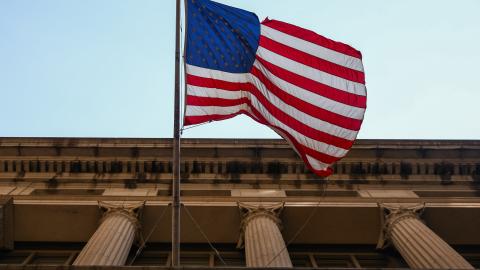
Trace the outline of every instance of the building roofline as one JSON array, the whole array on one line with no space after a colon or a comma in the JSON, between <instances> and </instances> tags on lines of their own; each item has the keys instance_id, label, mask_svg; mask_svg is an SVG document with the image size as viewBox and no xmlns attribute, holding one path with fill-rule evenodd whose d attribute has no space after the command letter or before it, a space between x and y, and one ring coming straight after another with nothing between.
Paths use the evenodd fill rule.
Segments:
<instances>
[{"instance_id":1,"label":"building roofline","mask_svg":"<svg viewBox=\"0 0 480 270\"><path fill-rule=\"evenodd\" d=\"M171 144L171 138L137 138L77 137L0 137L0 146L66 146L75 147L90 146L94 145L99 146L105 145L114 146L153 146L158 147L162 146L166 147ZM355 148L374 148L378 147L383 148L413 147L417 148L434 147L446 148L480 147L480 140L440 139L357 139L354 145ZM236 139L214 138L184 138L181 143L186 146L200 145L204 146L213 145L238 145L259 146L288 147L287 143L282 139Z\"/></svg>"}]
</instances>

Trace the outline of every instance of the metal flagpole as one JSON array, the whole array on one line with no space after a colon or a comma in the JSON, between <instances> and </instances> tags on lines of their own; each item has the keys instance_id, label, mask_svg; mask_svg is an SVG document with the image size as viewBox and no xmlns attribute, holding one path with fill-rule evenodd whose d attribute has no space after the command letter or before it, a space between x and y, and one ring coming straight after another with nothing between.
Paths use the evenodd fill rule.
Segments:
<instances>
[{"instance_id":1,"label":"metal flagpole","mask_svg":"<svg viewBox=\"0 0 480 270\"><path fill-rule=\"evenodd\" d=\"M180 58L181 60L180 49L181 45L180 34L181 6L180 0L176 0L176 25L175 58L175 70L174 115L173 153L173 158L172 197L172 254L171 258L172 266L176 267L180 266Z\"/></svg>"}]
</instances>

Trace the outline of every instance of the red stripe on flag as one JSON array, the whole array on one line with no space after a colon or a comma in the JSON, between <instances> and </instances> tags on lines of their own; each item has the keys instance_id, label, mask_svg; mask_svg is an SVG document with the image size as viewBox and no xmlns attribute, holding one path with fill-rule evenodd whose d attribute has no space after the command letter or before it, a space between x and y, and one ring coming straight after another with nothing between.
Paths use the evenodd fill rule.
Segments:
<instances>
[{"instance_id":1,"label":"red stripe on flag","mask_svg":"<svg viewBox=\"0 0 480 270\"><path fill-rule=\"evenodd\" d=\"M314 173L322 177L326 177L332 174L334 170L329 167L325 168L324 170L320 170L316 169L311 165L310 160L306 157L305 152L306 154L305 148L307 148L300 144L286 132L282 130L278 130L277 133L287 141L295 150L299 155L309 170Z\"/></svg>"},{"instance_id":2,"label":"red stripe on flag","mask_svg":"<svg viewBox=\"0 0 480 270\"><path fill-rule=\"evenodd\" d=\"M327 133L317 130L302 122L292 117L269 102L267 98L261 94L259 90L253 85L249 85L250 87L249 92L253 94L257 99L268 111L268 112L278 120L287 126L293 129L299 133L314 140L322 142L339 147L344 149L348 149L352 146L353 142L342 138L337 137Z\"/></svg>"},{"instance_id":3,"label":"red stripe on flag","mask_svg":"<svg viewBox=\"0 0 480 270\"><path fill-rule=\"evenodd\" d=\"M189 74L186 75L186 80L187 84L202 87L215 88L223 90L233 91L237 91L242 90L242 83L235 83L222 80L217 80L217 79L201 77Z\"/></svg>"},{"instance_id":4,"label":"red stripe on flag","mask_svg":"<svg viewBox=\"0 0 480 270\"><path fill-rule=\"evenodd\" d=\"M295 97L287 93L280 89L268 80L258 69L254 67L251 72L255 76L264 83L268 91L270 91L286 103L313 117L340 127L354 131L358 131L363 121L346 117L315 106L309 103ZM252 90L258 91L252 84L246 83L234 83L212 79L199 77L191 75L186 75L192 80L189 80L189 85L211 88L226 89L240 89L244 91L248 91L255 95L258 99L258 95L264 96L260 92L256 93ZM200 105L209 106L204 100L205 103ZM234 106L232 105L223 105L226 106ZM226 100L225 104L228 104ZM213 103L211 106L215 106Z\"/></svg>"},{"instance_id":5,"label":"red stripe on flag","mask_svg":"<svg viewBox=\"0 0 480 270\"><path fill-rule=\"evenodd\" d=\"M344 128L356 131L360 129L362 122L361 120L351 118L341 115L335 113L324 109L302 100L294 96L287 93L274 84L259 70L255 66L251 71L252 75L256 76L266 87L270 91L283 101L291 106L296 108L301 111L319 119Z\"/></svg>"},{"instance_id":6,"label":"red stripe on flag","mask_svg":"<svg viewBox=\"0 0 480 270\"><path fill-rule=\"evenodd\" d=\"M254 89L254 85L250 85L251 90L249 90L268 111L273 116L278 120L287 126L293 129L299 133L314 140L345 149L349 149L352 145L353 141L348 140L334 136L330 134L317 130L299 121L280 110L269 102L258 90ZM223 107L229 100L216 98L202 97L194 97L197 104L190 104L188 105L208 104L208 106L218 106ZM240 105L245 103L254 108L249 98L244 98L236 100Z\"/></svg>"},{"instance_id":7,"label":"red stripe on flag","mask_svg":"<svg viewBox=\"0 0 480 270\"><path fill-rule=\"evenodd\" d=\"M267 122L263 115L254 108L251 108L253 115L258 118L257 122L274 128L282 131L288 138L293 145L301 155L303 160L306 164L310 164L305 155L306 153L323 163L330 164L340 159L318 151L308 148L301 144L292 136L287 132L280 128ZM314 169L309 165L312 170L316 170Z\"/></svg>"},{"instance_id":8,"label":"red stripe on flag","mask_svg":"<svg viewBox=\"0 0 480 270\"><path fill-rule=\"evenodd\" d=\"M310 153L308 154L321 162L326 164L330 164L329 161L332 163L339 159L316 151L308 148L302 145L294 138L288 133L279 127L273 126L267 122L263 116L253 107L251 109L252 113L242 110L236 113L229 115L217 115L195 116L189 116L185 117L185 125L192 125L212 121L218 121L228 119L240 114L244 114L248 116L258 123L271 127L275 130L278 130L283 133L278 135L282 136L286 136L287 141L294 147L299 154L303 161L312 172L322 177L326 177L332 174L333 172L332 168L327 168L324 170L317 170L311 166L309 161L304 153Z\"/></svg>"},{"instance_id":9,"label":"red stripe on flag","mask_svg":"<svg viewBox=\"0 0 480 270\"><path fill-rule=\"evenodd\" d=\"M357 95L322 84L318 82L302 76L277 66L257 56L257 60L274 75L292 84L316 94L321 95L329 99L333 100L352 106L362 108L366 108L366 96Z\"/></svg>"},{"instance_id":10,"label":"red stripe on flag","mask_svg":"<svg viewBox=\"0 0 480 270\"><path fill-rule=\"evenodd\" d=\"M224 120L235 117L236 116L243 113L248 113L245 111L240 111L233 114L223 115L210 114L212 115L189 116L185 116L184 119L184 124L185 126L198 124L213 121L219 121Z\"/></svg>"},{"instance_id":11,"label":"red stripe on flag","mask_svg":"<svg viewBox=\"0 0 480 270\"><path fill-rule=\"evenodd\" d=\"M357 71L325 60L299 50L293 48L273 40L264 36L260 36L260 46L269 50L275 53L283 56L292 60L303 64L311 67L345 79L359 83L365 84L365 77L363 72Z\"/></svg>"},{"instance_id":12,"label":"red stripe on flag","mask_svg":"<svg viewBox=\"0 0 480 270\"><path fill-rule=\"evenodd\" d=\"M226 107L235 106L247 103L249 102L249 98L233 99L226 99L218 98L206 97L187 95L186 100L187 105L200 106L213 106Z\"/></svg>"},{"instance_id":13,"label":"red stripe on flag","mask_svg":"<svg viewBox=\"0 0 480 270\"><path fill-rule=\"evenodd\" d=\"M352 146L353 142L318 130L292 117L274 105L252 84L244 84L243 89L254 95L259 102L266 108L269 113L279 121L301 134L314 140L339 147L344 149L348 149ZM211 106L219 106L224 107L229 106L233 106L246 103L253 109L251 102L248 98L244 98L232 100L216 98L193 96L187 96L188 105ZM192 103L188 102L192 100Z\"/></svg>"},{"instance_id":14,"label":"red stripe on flag","mask_svg":"<svg viewBox=\"0 0 480 270\"><path fill-rule=\"evenodd\" d=\"M338 52L344 54L361 59L362 59L361 52L344 43L334 41L324 37L312 31L293 25L283 22L275 20L264 20L262 24L287 34L298 38Z\"/></svg>"}]
</instances>

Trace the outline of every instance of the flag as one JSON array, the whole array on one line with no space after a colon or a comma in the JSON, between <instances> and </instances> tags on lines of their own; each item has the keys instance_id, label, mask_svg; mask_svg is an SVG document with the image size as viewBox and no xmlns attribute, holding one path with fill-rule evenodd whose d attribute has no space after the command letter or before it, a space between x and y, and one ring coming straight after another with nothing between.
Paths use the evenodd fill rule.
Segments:
<instances>
[{"instance_id":1,"label":"flag","mask_svg":"<svg viewBox=\"0 0 480 270\"><path fill-rule=\"evenodd\" d=\"M231 118L240 114L245 114L260 123L268 126L289 142L311 171L322 177L329 176L332 172L330 165L345 156L356 138L362 123L366 107L366 89L361 53L348 45L328 39L311 31L281 21L266 19L261 23L254 13L207 0L187 0L187 27L185 57L186 63L186 89L184 125L192 125Z\"/></svg>"}]
</instances>

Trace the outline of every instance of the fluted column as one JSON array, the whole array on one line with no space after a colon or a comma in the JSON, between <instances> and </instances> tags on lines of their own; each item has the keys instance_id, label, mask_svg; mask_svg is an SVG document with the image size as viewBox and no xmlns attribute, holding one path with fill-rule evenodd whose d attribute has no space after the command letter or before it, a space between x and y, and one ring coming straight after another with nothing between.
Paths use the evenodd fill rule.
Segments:
<instances>
[{"instance_id":1,"label":"fluted column","mask_svg":"<svg viewBox=\"0 0 480 270\"><path fill-rule=\"evenodd\" d=\"M240 208L243 214L242 227L241 225L242 235L238 247L245 247L246 263L247 267L293 267L283 238L280 229L281 222L278 216L283 207L283 204L270 206L257 206L241 204Z\"/></svg>"},{"instance_id":2,"label":"fluted column","mask_svg":"<svg viewBox=\"0 0 480 270\"><path fill-rule=\"evenodd\" d=\"M135 239L138 230L140 226L138 219L138 211L142 208L143 204L119 205L104 203L100 203L100 207L105 211L99 227L82 250L72 265L90 265L113 266L120 266L125 265L130 249Z\"/></svg>"},{"instance_id":3,"label":"fluted column","mask_svg":"<svg viewBox=\"0 0 480 270\"><path fill-rule=\"evenodd\" d=\"M443 240L430 229L419 219L419 215L423 209L423 205L421 206L404 207L396 206L390 207L386 206L382 206L383 211L386 215L384 221L383 236L380 238L389 241L396 248L410 267L414 269L473 269L473 267L459 254ZM381 240L378 246L383 246L383 240Z\"/></svg>"}]
</instances>

